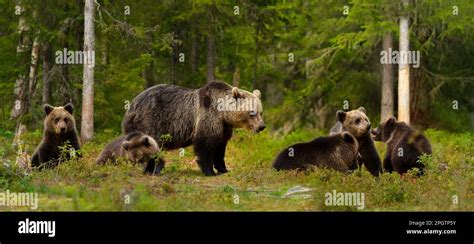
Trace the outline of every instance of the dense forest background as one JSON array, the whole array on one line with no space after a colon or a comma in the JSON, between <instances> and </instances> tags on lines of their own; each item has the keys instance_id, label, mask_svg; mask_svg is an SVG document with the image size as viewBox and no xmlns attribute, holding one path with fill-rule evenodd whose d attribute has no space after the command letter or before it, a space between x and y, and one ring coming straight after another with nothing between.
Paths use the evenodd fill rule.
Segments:
<instances>
[{"instance_id":1,"label":"dense forest background","mask_svg":"<svg viewBox=\"0 0 474 244\"><path fill-rule=\"evenodd\" d=\"M39 192L39 211L407 211L473 211L474 203L474 96L474 5L472 0L317 0L255 0L53 0L0 0L0 188L16 192ZM163 83L198 88L215 78L247 90L260 89L263 97L264 119L268 129L256 134L237 129L227 147L225 159L229 172L215 177L205 177L199 169L193 149L165 150L159 153L167 161L161 175L143 175L143 167L121 159L115 164L97 165L96 159L107 144L121 133L120 124L131 100L148 87ZM431 142L433 154L419 157L426 170L421 178L414 169L403 175L385 172L374 178L364 167L346 175L323 167L310 172L276 171L271 167L274 159L283 148L326 135L336 120L336 111L356 109L364 105L373 126L392 115L420 130ZM73 157L52 169L36 170L30 166L31 156L42 139L44 112L41 104L63 105L73 103L76 122L82 141L79 157ZM325 193L364 193L367 200L364 210L352 206L330 206L325 203ZM421 54L419 66L383 62L383 51L410 50ZM95 65L80 63L66 64L57 58L64 50L75 53L95 49ZM388 153L386 143L374 142L378 155L382 158ZM31 211L22 207L0 206L0 211ZM77 154L60 146L62 153Z\"/></svg>"},{"instance_id":2,"label":"dense forest background","mask_svg":"<svg viewBox=\"0 0 474 244\"><path fill-rule=\"evenodd\" d=\"M244 89L260 89L263 95L266 123L275 131L288 132L295 128L329 128L335 120L335 111L348 103L350 109L365 106L373 123L379 123L381 107L381 90L383 70L380 58L384 38L391 37L393 49L398 50L399 16L410 16L410 49L421 52L421 67L410 69L410 109L411 125L422 128L430 127L453 131L471 131L474 126L474 100L472 93L474 86L474 6L469 0L457 1L412 1L405 10L398 1L317 1L299 0L291 1L163 0L119 1L95 0L95 31L94 122L96 131L107 129L118 131L127 103L145 88L162 83L175 84L188 87L200 87L210 80L219 79ZM81 121L83 65L64 65L55 63L55 53L64 49L83 50L84 40L84 1L20 1L0 0L0 134L12 133L18 123L25 124L29 130L41 129L43 116L42 103L61 105L71 101L76 107L76 120ZM395 91L397 86L397 65L393 65L392 80ZM21 100L21 113L13 112L18 100ZM18 77L25 79L18 88Z\"/></svg>"}]
</instances>

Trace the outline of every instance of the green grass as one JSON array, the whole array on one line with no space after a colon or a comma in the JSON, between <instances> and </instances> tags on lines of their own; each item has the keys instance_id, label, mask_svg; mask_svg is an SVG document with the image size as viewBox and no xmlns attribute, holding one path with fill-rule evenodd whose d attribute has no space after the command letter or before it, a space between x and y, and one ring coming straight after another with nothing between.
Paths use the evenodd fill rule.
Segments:
<instances>
[{"instance_id":1,"label":"green grass","mask_svg":"<svg viewBox=\"0 0 474 244\"><path fill-rule=\"evenodd\" d=\"M39 211L442 211L474 211L474 174L473 133L452 133L434 130L424 131L432 143L434 156L422 158L427 166L425 175L417 178L413 172L402 177L397 174L384 174L377 178L372 177L365 169L346 175L329 170L317 170L313 172L277 172L271 169L272 160L279 151L294 143L310 140L326 133L322 131L299 131L283 136L270 135L267 131L257 135L237 129L228 147L226 154L226 161L230 172L216 177L204 177L195 162L191 147L185 149L185 155L181 157L178 150L164 153L167 165L161 176L151 176L143 175L140 166L122 162L115 165L97 166L94 162L104 145L117 134L110 131L105 131L97 135L95 141L84 145L82 158L67 162L54 169L32 172L26 175L12 163L15 158L15 152L11 146L11 136L0 137L0 188L18 192L31 191L39 192ZM362 192L365 196L365 209L361 210L349 206L337 207L325 205L325 193L334 191L341 192ZM311 191L285 198L285 193L294 186L310 187ZM27 147L30 153L40 139L40 132L27 134L25 140L31 142ZM28 208L0 207L0 211L24 211ZM385 145L377 142L376 146L382 158L385 152ZM456 194L459 200L458 204L453 204L452 198ZM447 164L447 170L440 169L439 164Z\"/></svg>"}]
</instances>

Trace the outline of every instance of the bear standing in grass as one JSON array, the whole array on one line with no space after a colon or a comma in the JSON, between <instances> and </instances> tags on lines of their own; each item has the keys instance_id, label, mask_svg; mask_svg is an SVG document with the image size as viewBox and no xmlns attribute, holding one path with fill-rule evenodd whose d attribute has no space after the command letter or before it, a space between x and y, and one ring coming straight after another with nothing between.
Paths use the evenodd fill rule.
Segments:
<instances>
[{"instance_id":1,"label":"bear standing in grass","mask_svg":"<svg viewBox=\"0 0 474 244\"><path fill-rule=\"evenodd\" d=\"M232 137L232 128L245 128L257 132L262 131L265 127L262 115L263 110L260 98L260 91L256 90L250 92L236 88L222 82L216 81L205 84L203 88L193 89L164 84L154 86L144 91L134 98L122 122L122 127L124 134L136 131L140 131L151 136L158 142L162 135L170 134L172 140L163 142L163 149L174 149L186 147L192 145L197 156L197 162L204 174L208 176L216 174L213 168L219 173L227 172L224 159L227 142Z\"/></svg>"},{"instance_id":2,"label":"bear standing in grass","mask_svg":"<svg viewBox=\"0 0 474 244\"><path fill-rule=\"evenodd\" d=\"M419 162L419 156L423 154L432 154L431 146L427 138L419 132L411 128L403 122L397 122L396 118L392 117L373 130L374 140L378 141L382 141L387 144L387 148L383 166L386 171L389 172L395 171L401 174L406 173L409 169L418 168L421 174L423 173L424 165Z\"/></svg>"},{"instance_id":3,"label":"bear standing in grass","mask_svg":"<svg viewBox=\"0 0 474 244\"><path fill-rule=\"evenodd\" d=\"M80 148L80 143L73 115L73 105L70 102L63 107L54 107L48 104L44 104L44 110L46 114L46 118L44 120L44 128L43 137L41 142L33 156L31 162L33 167L50 167L55 166L63 160L68 160L70 157L70 153L73 149L77 152ZM63 149L68 151L64 154L65 158L61 158Z\"/></svg>"},{"instance_id":4,"label":"bear standing in grass","mask_svg":"<svg viewBox=\"0 0 474 244\"><path fill-rule=\"evenodd\" d=\"M273 167L278 170L295 170L293 169L303 170L310 169L314 167L329 168L346 173L357 168L358 144L357 140L349 132L340 133L325 137L320 137L306 143L301 143L293 145L280 152L273 164Z\"/></svg>"},{"instance_id":5,"label":"bear standing in grass","mask_svg":"<svg viewBox=\"0 0 474 244\"><path fill-rule=\"evenodd\" d=\"M330 133L331 135L339 133L343 131L347 131L353 135L357 140L359 144L359 151L361 158L359 163L364 165L366 168L372 175L377 176L381 173L381 162L374 145L374 143L371 137L371 123L366 115L366 111L364 107L361 107L356 110L353 110L348 112L340 111L342 110L337 111L337 117L338 121L335 126L333 126Z\"/></svg>"},{"instance_id":6,"label":"bear standing in grass","mask_svg":"<svg viewBox=\"0 0 474 244\"><path fill-rule=\"evenodd\" d=\"M140 132L133 132L126 135L121 136L108 144L97 158L96 163L103 164L109 161L115 162L118 158L122 158L129 160L133 163L139 163L144 164L144 173L153 174L159 174L166 163L158 154L160 151L158 144L153 138Z\"/></svg>"}]
</instances>

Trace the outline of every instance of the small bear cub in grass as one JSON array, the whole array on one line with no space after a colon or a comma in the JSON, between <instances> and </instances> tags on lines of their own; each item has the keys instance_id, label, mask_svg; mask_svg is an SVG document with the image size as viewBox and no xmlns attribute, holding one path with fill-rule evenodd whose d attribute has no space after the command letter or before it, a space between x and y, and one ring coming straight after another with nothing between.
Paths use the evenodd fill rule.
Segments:
<instances>
[{"instance_id":1,"label":"small bear cub in grass","mask_svg":"<svg viewBox=\"0 0 474 244\"><path fill-rule=\"evenodd\" d=\"M120 137L111 142L106 146L97 159L95 163L103 164L110 160L110 161L114 162L120 158L126 159L134 163L144 164L144 173L153 174L159 174L164 167L165 161L157 155L161 151L156 141L151 137L141 132L136 131Z\"/></svg>"},{"instance_id":2,"label":"small bear cub in grass","mask_svg":"<svg viewBox=\"0 0 474 244\"><path fill-rule=\"evenodd\" d=\"M402 175L412 168L418 168L420 171L420 175L423 174L424 166L419 160L419 156L423 154L432 154L432 151L430 143L426 137L403 122L398 122L393 116L383 123L377 128L373 129L371 132L375 141L381 141L387 143L387 149L383 164L385 171L390 172L395 171Z\"/></svg>"},{"instance_id":3,"label":"small bear cub in grass","mask_svg":"<svg viewBox=\"0 0 474 244\"><path fill-rule=\"evenodd\" d=\"M329 136L320 137L306 143L301 143L293 145L280 152L273 164L273 167L277 170L306 170L314 167L327 168L333 169L342 172L347 173L357 168L358 152L358 143L355 137L348 132L343 132Z\"/></svg>"},{"instance_id":4,"label":"small bear cub in grass","mask_svg":"<svg viewBox=\"0 0 474 244\"><path fill-rule=\"evenodd\" d=\"M69 103L64 106L54 107L48 104L44 104L43 108L46 114L44 121L44 126L43 137L32 158L31 162L31 166L40 168L49 167L54 167L63 161L68 160L77 153L80 148L80 143L73 115L73 105Z\"/></svg>"}]
</instances>

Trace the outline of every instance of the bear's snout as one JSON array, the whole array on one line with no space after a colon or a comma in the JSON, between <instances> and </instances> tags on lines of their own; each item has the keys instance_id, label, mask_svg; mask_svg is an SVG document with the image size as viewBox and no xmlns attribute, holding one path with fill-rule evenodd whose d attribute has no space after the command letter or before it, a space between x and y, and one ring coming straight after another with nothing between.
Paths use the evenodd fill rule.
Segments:
<instances>
[{"instance_id":1,"label":"bear's snout","mask_svg":"<svg viewBox=\"0 0 474 244\"><path fill-rule=\"evenodd\" d=\"M66 131L66 128L60 128L60 131L63 135Z\"/></svg>"},{"instance_id":2,"label":"bear's snout","mask_svg":"<svg viewBox=\"0 0 474 244\"><path fill-rule=\"evenodd\" d=\"M259 132L263 131L266 127L266 125L264 124L260 124L257 129L257 132Z\"/></svg>"},{"instance_id":3,"label":"bear's snout","mask_svg":"<svg viewBox=\"0 0 474 244\"><path fill-rule=\"evenodd\" d=\"M375 141L381 141L381 132L379 127L375 128L371 130L372 138Z\"/></svg>"},{"instance_id":4,"label":"bear's snout","mask_svg":"<svg viewBox=\"0 0 474 244\"><path fill-rule=\"evenodd\" d=\"M371 134L373 135L377 135L378 134L377 131L378 128L375 128L371 130Z\"/></svg>"}]
</instances>

